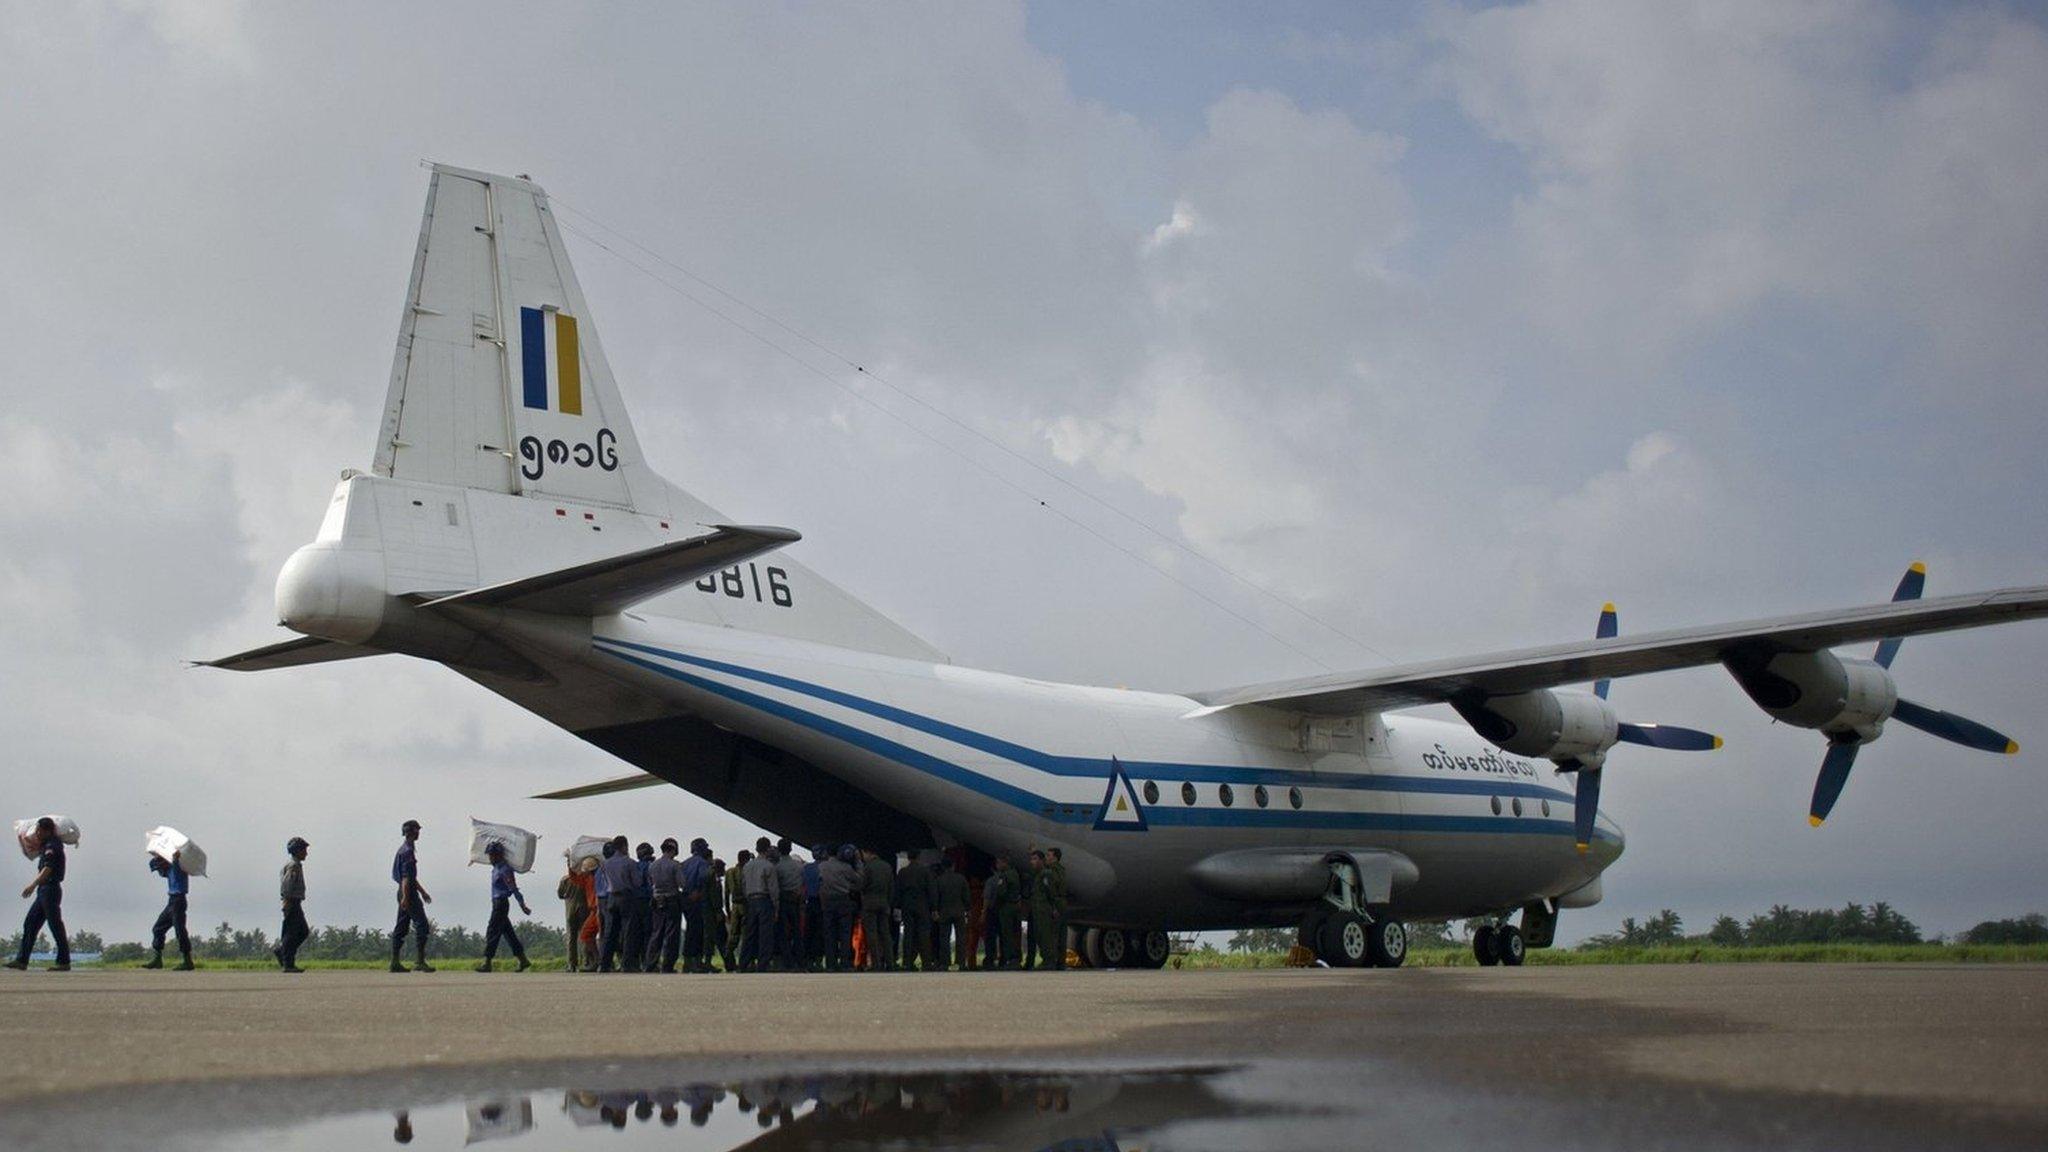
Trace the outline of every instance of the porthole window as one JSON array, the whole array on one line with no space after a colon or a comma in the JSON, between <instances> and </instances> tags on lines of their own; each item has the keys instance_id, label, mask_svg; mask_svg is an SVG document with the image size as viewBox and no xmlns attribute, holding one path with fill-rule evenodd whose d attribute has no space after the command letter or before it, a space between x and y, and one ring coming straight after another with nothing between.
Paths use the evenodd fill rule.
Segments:
<instances>
[{"instance_id":1,"label":"porthole window","mask_svg":"<svg viewBox=\"0 0 2048 1152\"><path fill-rule=\"evenodd\" d=\"M1234 803L1234 791L1228 784L1220 784L1218 790L1218 799L1224 807L1231 807Z\"/></svg>"},{"instance_id":2,"label":"porthole window","mask_svg":"<svg viewBox=\"0 0 2048 1152\"><path fill-rule=\"evenodd\" d=\"M1543 816L1549 817L1551 813L1550 802L1546 799L1541 800L1541 811Z\"/></svg>"},{"instance_id":3,"label":"porthole window","mask_svg":"<svg viewBox=\"0 0 2048 1152\"><path fill-rule=\"evenodd\" d=\"M1491 809L1494 815L1499 815L1502 813L1503 807L1500 799L1497 795L1491 798Z\"/></svg>"},{"instance_id":4,"label":"porthole window","mask_svg":"<svg viewBox=\"0 0 2048 1152\"><path fill-rule=\"evenodd\" d=\"M1157 804L1159 797L1159 791L1155 782L1147 781L1143 787L1143 794L1146 804Z\"/></svg>"},{"instance_id":5,"label":"porthole window","mask_svg":"<svg viewBox=\"0 0 2048 1152\"><path fill-rule=\"evenodd\" d=\"M1255 803L1259 808L1266 808L1269 803L1269 795L1266 787L1262 785L1255 786L1253 795Z\"/></svg>"},{"instance_id":6,"label":"porthole window","mask_svg":"<svg viewBox=\"0 0 2048 1152\"><path fill-rule=\"evenodd\" d=\"M1303 807L1303 796L1301 790L1297 787L1290 787L1288 795L1291 807L1298 810Z\"/></svg>"},{"instance_id":7,"label":"porthole window","mask_svg":"<svg viewBox=\"0 0 2048 1152\"><path fill-rule=\"evenodd\" d=\"M1512 809L1515 815L1518 817L1523 815L1523 804L1521 798L1517 797L1512 800Z\"/></svg>"},{"instance_id":8,"label":"porthole window","mask_svg":"<svg viewBox=\"0 0 2048 1152\"><path fill-rule=\"evenodd\" d=\"M1181 795L1185 805L1192 806L1197 802L1197 791L1192 782L1183 782L1181 789Z\"/></svg>"}]
</instances>

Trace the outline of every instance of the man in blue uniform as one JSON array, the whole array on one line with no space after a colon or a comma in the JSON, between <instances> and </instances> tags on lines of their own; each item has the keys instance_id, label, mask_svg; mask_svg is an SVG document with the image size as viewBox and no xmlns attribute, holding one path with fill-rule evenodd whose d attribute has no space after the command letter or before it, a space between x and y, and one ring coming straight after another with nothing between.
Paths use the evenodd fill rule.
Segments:
<instances>
[{"instance_id":1,"label":"man in blue uniform","mask_svg":"<svg viewBox=\"0 0 2048 1152\"><path fill-rule=\"evenodd\" d=\"M681 908L686 923L683 941L683 967L686 972L703 973L711 971L709 956L714 947L716 933L709 927L718 891L714 881L714 861L707 841L697 837L691 843L690 855L681 862L679 885Z\"/></svg>"},{"instance_id":2,"label":"man in blue uniform","mask_svg":"<svg viewBox=\"0 0 2048 1152\"><path fill-rule=\"evenodd\" d=\"M162 969L163 953L167 935L174 933L182 959L175 971L193 971L190 939L187 927L187 906L189 878L176 854L169 861L150 853L147 866L154 872L165 877L167 885L167 903L154 924L152 931L153 958L143 966L149 969Z\"/></svg>"},{"instance_id":3,"label":"man in blue uniform","mask_svg":"<svg viewBox=\"0 0 2048 1152\"><path fill-rule=\"evenodd\" d=\"M683 865L678 858L679 846L673 837L664 839L661 845L661 855L647 866L652 902L650 917L651 927L642 958L642 970L674 973L681 948L682 887Z\"/></svg>"},{"instance_id":4,"label":"man in blue uniform","mask_svg":"<svg viewBox=\"0 0 2048 1152\"><path fill-rule=\"evenodd\" d=\"M427 963L426 954L431 930L424 907L431 902L431 896L417 880L416 844L421 828L419 821L408 819L402 826L403 842L395 854L392 866L392 879L397 886L397 917L391 938L390 972L398 973L410 971L399 961L408 930L415 936L416 963L411 971L434 972L434 968Z\"/></svg>"},{"instance_id":5,"label":"man in blue uniform","mask_svg":"<svg viewBox=\"0 0 2048 1152\"><path fill-rule=\"evenodd\" d=\"M304 971L296 965L297 950L310 935L310 929L303 911L303 903L306 893L303 865L309 845L303 838L294 836L286 844L288 859L280 874L280 895L283 917L278 946L272 951L284 973L297 974Z\"/></svg>"},{"instance_id":6,"label":"man in blue uniform","mask_svg":"<svg viewBox=\"0 0 2048 1152\"><path fill-rule=\"evenodd\" d=\"M780 889L772 846L763 836L756 841L756 854L741 868L741 887L745 902L744 925L746 934L741 958L744 971L772 970L776 965L778 954L776 946L777 915L776 905Z\"/></svg>"},{"instance_id":7,"label":"man in blue uniform","mask_svg":"<svg viewBox=\"0 0 2048 1152\"><path fill-rule=\"evenodd\" d=\"M628 946L633 917L633 906L640 881L638 864L633 857L626 837L620 834L610 842L610 852L600 867L601 884L606 894L603 898L602 930L598 971L609 972L617 970L636 971L639 958Z\"/></svg>"},{"instance_id":8,"label":"man in blue uniform","mask_svg":"<svg viewBox=\"0 0 2048 1152\"><path fill-rule=\"evenodd\" d=\"M524 972L532 966L509 918L509 904L516 899L523 914L530 917L532 913L517 884L515 871L509 862L503 845L494 841L485 849L491 868L490 888L491 910L487 928L483 961L475 967L478 972L490 972L500 940L507 942L517 961L517 971Z\"/></svg>"},{"instance_id":9,"label":"man in blue uniform","mask_svg":"<svg viewBox=\"0 0 2048 1152\"><path fill-rule=\"evenodd\" d=\"M638 964L638 971L651 971L653 967L645 962L645 950L652 933L652 889L649 870L655 858L655 848L648 842L642 842L635 848L635 860L638 885L634 892L633 915L632 924L627 936L627 944Z\"/></svg>"},{"instance_id":10,"label":"man in blue uniform","mask_svg":"<svg viewBox=\"0 0 2048 1152\"><path fill-rule=\"evenodd\" d=\"M55 962L49 970L63 972L70 971L70 951L68 935L61 916L62 886L66 870L65 852L53 819L44 816L37 821L32 846L37 853L37 872L34 880L22 890L22 898L34 900L25 919L16 958L4 966L25 971L36 939L46 924L54 938L56 950Z\"/></svg>"}]
</instances>

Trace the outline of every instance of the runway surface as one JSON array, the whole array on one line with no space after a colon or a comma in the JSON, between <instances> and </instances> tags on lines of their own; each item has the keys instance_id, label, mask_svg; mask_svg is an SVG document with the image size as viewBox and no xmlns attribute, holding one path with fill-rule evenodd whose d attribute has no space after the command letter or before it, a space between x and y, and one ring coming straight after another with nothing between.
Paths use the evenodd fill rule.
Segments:
<instances>
[{"instance_id":1,"label":"runway surface","mask_svg":"<svg viewBox=\"0 0 2048 1152\"><path fill-rule=\"evenodd\" d=\"M424 1106L495 1091L704 1084L796 1074L1018 1069L1106 1079L1138 1071L1238 1069L1198 1088L1234 1101L1212 1123L1237 1123L1262 1109L1289 1117L1271 1145L1351 1134L1340 1146L1455 1146L1498 1125L1583 1146L2046 1147L2048 1134L2048 966L1915 965L1726 965L1413 970L595 977L565 974L152 972L0 973L0 1039L16 1057L0 1088L0 1147L156 1146L225 1144L228 1133L350 1112ZM1227 1141L1199 1126L1160 1146L1267 1146L1240 1131ZM1145 1080L1126 1103L1166 1096Z\"/></svg>"}]
</instances>

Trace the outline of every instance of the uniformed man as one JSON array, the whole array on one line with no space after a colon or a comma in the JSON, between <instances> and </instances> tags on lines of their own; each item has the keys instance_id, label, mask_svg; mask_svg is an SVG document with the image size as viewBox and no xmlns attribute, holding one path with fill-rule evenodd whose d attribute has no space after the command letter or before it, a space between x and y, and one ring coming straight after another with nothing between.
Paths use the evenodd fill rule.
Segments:
<instances>
[{"instance_id":1,"label":"uniformed man","mask_svg":"<svg viewBox=\"0 0 2048 1152\"><path fill-rule=\"evenodd\" d=\"M36 939L47 924L55 942L56 954L49 971L70 972L70 948L68 934L61 916L62 886L66 871L66 855L53 818L45 816L37 821L30 846L37 854L37 871L34 879L21 892L22 897L33 901L25 918L16 958L4 966L25 971Z\"/></svg>"},{"instance_id":2,"label":"uniformed man","mask_svg":"<svg viewBox=\"0 0 2048 1152\"><path fill-rule=\"evenodd\" d=\"M578 862L572 861L567 864L564 877L558 882L557 897L563 901L565 919L566 971L579 972L583 965L582 947L583 931L592 913L592 885L588 874L578 870Z\"/></svg>"},{"instance_id":3,"label":"uniformed man","mask_svg":"<svg viewBox=\"0 0 2048 1152\"><path fill-rule=\"evenodd\" d=\"M857 853L853 845L845 845L836 853L828 853L821 858L819 865L820 902L822 918L822 948L826 971L833 972L849 970L852 966L852 931L857 909L860 884Z\"/></svg>"},{"instance_id":4,"label":"uniformed man","mask_svg":"<svg viewBox=\"0 0 2048 1152\"><path fill-rule=\"evenodd\" d=\"M598 972L635 971L639 957L630 947L634 916L634 906L640 881L638 863L633 857L626 837L618 834L609 844L610 851L599 868L605 891Z\"/></svg>"},{"instance_id":5,"label":"uniformed man","mask_svg":"<svg viewBox=\"0 0 2048 1152\"><path fill-rule=\"evenodd\" d=\"M1040 956L1041 928L1041 906L1045 920L1050 918L1050 905L1041 905L1039 882L1044 866L1044 856L1041 849L1033 846L1027 853L1025 867L1020 875L1023 891L1023 911L1028 920L1023 925L1023 970L1030 971L1037 969Z\"/></svg>"},{"instance_id":6,"label":"uniformed man","mask_svg":"<svg viewBox=\"0 0 2048 1152\"><path fill-rule=\"evenodd\" d=\"M1057 957L1052 970L1064 972L1067 968L1067 956L1069 931L1067 914L1069 901L1062 849L1056 846L1046 848L1046 867L1050 874L1049 891L1052 904L1053 938Z\"/></svg>"},{"instance_id":7,"label":"uniformed man","mask_svg":"<svg viewBox=\"0 0 2048 1152\"><path fill-rule=\"evenodd\" d=\"M399 960L409 929L415 936L416 962L412 970L431 973L436 970L426 960L430 929L425 907L433 898L417 880L416 843L422 827L418 821L409 819L402 826L403 841L392 862L392 878L397 887L397 916L391 939L390 971L398 974L409 971Z\"/></svg>"},{"instance_id":8,"label":"uniformed man","mask_svg":"<svg viewBox=\"0 0 2048 1152\"><path fill-rule=\"evenodd\" d=\"M803 865L796 857L791 839L784 837L776 843L777 909L777 937L780 948L780 967L790 971L802 970L805 962L802 950L801 926Z\"/></svg>"},{"instance_id":9,"label":"uniformed man","mask_svg":"<svg viewBox=\"0 0 2048 1152\"><path fill-rule=\"evenodd\" d=\"M671 837L661 842L661 856L650 863L647 870L651 895L651 931L645 947L642 964L644 970L674 974L681 947L682 893L683 869L677 841Z\"/></svg>"},{"instance_id":10,"label":"uniformed man","mask_svg":"<svg viewBox=\"0 0 2048 1152\"><path fill-rule=\"evenodd\" d=\"M942 856L937 863L934 882L935 896L933 916L932 967L943 971L951 961L963 971L969 968L967 920L972 891L967 879L954 868L950 859Z\"/></svg>"},{"instance_id":11,"label":"uniformed man","mask_svg":"<svg viewBox=\"0 0 2048 1152\"><path fill-rule=\"evenodd\" d=\"M1000 906L1002 886L1002 879L999 868L993 867L983 882L982 891L983 922L982 927L982 968L987 971L997 968L1002 957L1000 941Z\"/></svg>"},{"instance_id":12,"label":"uniformed man","mask_svg":"<svg viewBox=\"0 0 2048 1152\"><path fill-rule=\"evenodd\" d=\"M691 843L691 853L681 862L679 884L681 908L686 924L683 940L684 971L703 974L712 971L709 960L717 933L710 927L714 920L722 922L722 902L714 874L713 858L707 841L697 837Z\"/></svg>"},{"instance_id":13,"label":"uniformed man","mask_svg":"<svg viewBox=\"0 0 2048 1152\"><path fill-rule=\"evenodd\" d=\"M728 924L728 946L731 951L727 959L727 971L743 970L751 957L745 932L745 900L743 880L744 870L754 857L750 850L742 849L737 854L735 864L725 873L724 886Z\"/></svg>"},{"instance_id":14,"label":"uniformed man","mask_svg":"<svg viewBox=\"0 0 2048 1152\"><path fill-rule=\"evenodd\" d=\"M861 927L868 954L869 970L893 971L895 967L890 929L893 909L893 868L873 848L864 846L858 851L862 859Z\"/></svg>"},{"instance_id":15,"label":"uniformed man","mask_svg":"<svg viewBox=\"0 0 2048 1152\"><path fill-rule=\"evenodd\" d=\"M182 959L175 971L193 971L190 938L187 929L187 899L189 888L189 877L182 867L177 853L168 861L152 853L148 857L148 868L165 878L167 885L167 903L154 924L152 931L152 959L143 966L149 969L161 969L167 935L174 932Z\"/></svg>"},{"instance_id":16,"label":"uniformed man","mask_svg":"<svg viewBox=\"0 0 2048 1152\"><path fill-rule=\"evenodd\" d=\"M310 935L310 928L303 911L306 889L303 866L309 846L305 839L296 836L287 841L285 848L288 858L280 873L280 898L283 917L278 944L272 951L283 972L294 975L304 971L296 965L296 953Z\"/></svg>"},{"instance_id":17,"label":"uniformed man","mask_svg":"<svg viewBox=\"0 0 2048 1152\"><path fill-rule=\"evenodd\" d=\"M1021 943L1020 935L1024 893L1019 873L1009 856L1002 856L997 859L996 879L998 956L997 963L998 968L1015 969L1019 966Z\"/></svg>"},{"instance_id":18,"label":"uniformed man","mask_svg":"<svg viewBox=\"0 0 2048 1152\"><path fill-rule=\"evenodd\" d=\"M773 970L778 959L777 940L778 915L776 905L780 887L773 847L766 838L757 839L754 857L746 862L741 871L741 886L745 901L745 939L741 959L743 971Z\"/></svg>"},{"instance_id":19,"label":"uniformed man","mask_svg":"<svg viewBox=\"0 0 2048 1152\"><path fill-rule=\"evenodd\" d=\"M1030 913L1038 969L1046 971L1064 970L1064 951L1057 939L1057 919L1056 908L1060 895L1059 884L1046 851L1032 853L1032 875L1030 881Z\"/></svg>"},{"instance_id":20,"label":"uniformed man","mask_svg":"<svg viewBox=\"0 0 2048 1152\"><path fill-rule=\"evenodd\" d=\"M931 948L932 914L936 896L934 880L930 869L920 861L916 852L910 852L896 876L895 898L901 926L900 964L905 971L931 967L934 962ZM943 960L937 962L939 967L944 967Z\"/></svg>"},{"instance_id":21,"label":"uniformed man","mask_svg":"<svg viewBox=\"0 0 2048 1152\"><path fill-rule=\"evenodd\" d=\"M516 900L523 914L530 917L532 914L517 883L515 871L508 860L504 845L495 841L487 846L486 852L491 868L490 885L491 911L487 927L483 960L475 969L480 972L490 972L500 940L508 943L517 961L516 971L525 972L531 967L522 944L509 918L509 904Z\"/></svg>"},{"instance_id":22,"label":"uniformed man","mask_svg":"<svg viewBox=\"0 0 2048 1152\"><path fill-rule=\"evenodd\" d=\"M706 971L710 971L709 954L714 950L720 958L722 971L731 972L735 969L734 938L731 929L728 888L729 871L726 862L720 858L713 857L706 895L705 909L709 950L706 955Z\"/></svg>"},{"instance_id":23,"label":"uniformed man","mask_svg":"<svg viewBox=\"0 0 2048 1152\"><path fill-rule=\"evenodd\" d=\"M652 844L643 841L635 848L635 861L638 884L634 891L635 896L632 927L626 939L640 972L652 970L645 962L645 948L652 934L652 894L649 870L655 858L655 850Z\"/></svg>"},{"instance_id":24,"label":"uniformed man","mask_svg":"<svg viewBox=\"0 0 2048 1152\"><path fill-rule=\"evenodd\" d=\"M804 864L802 870L802 891L803 903L801 935L804 970L813 972L821 970L824 960L822 897L822 863L832 856L832 849L821 844L811 847L811 860Z\"/></svg>"}]
</instances>

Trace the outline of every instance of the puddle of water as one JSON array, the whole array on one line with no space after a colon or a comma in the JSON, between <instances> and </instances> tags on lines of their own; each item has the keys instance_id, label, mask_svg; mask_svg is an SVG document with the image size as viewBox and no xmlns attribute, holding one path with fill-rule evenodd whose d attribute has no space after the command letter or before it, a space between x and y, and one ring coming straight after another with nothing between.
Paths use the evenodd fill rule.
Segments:
<instances>
[{"instance_id":1,"label":"puddle of water","mask_svg":"<svg viewBox=\"0 0 2048 1152\"><path fill-rule=\"evenodd\" d=\"M1286 1115L1236 1099L1216 1071L1073 1074L977 1072L941 1074L816 1075L631 1088L607 1086L507 1092L395 1109L349 1111L282 1124L182 1134L190 1146L254 1152L352 1150L394 1145L452 1150L491 1141L502 1147L640 1149L705 1152L741 1149L1008 1149L1056 1152L1121 1152L1214 1145L1187 1127L1203 1120L1233 1120L1231 1148L1300 1147Z\"/></svg>"}]
</instances>

